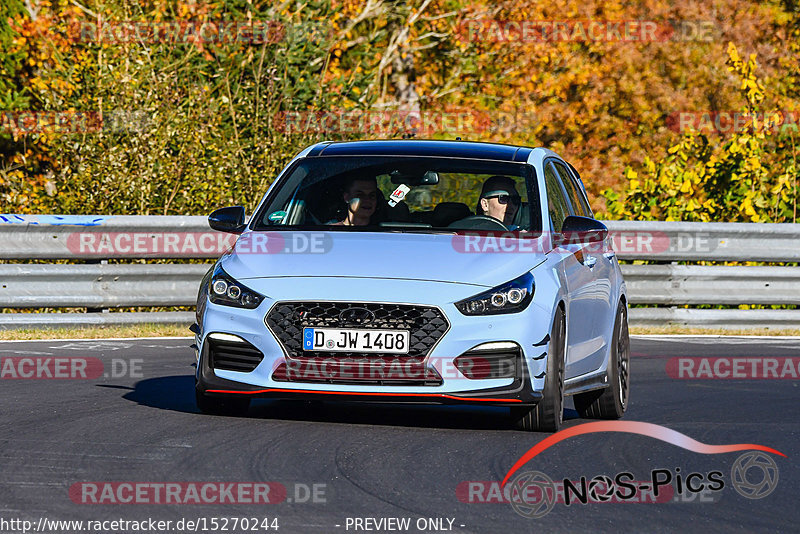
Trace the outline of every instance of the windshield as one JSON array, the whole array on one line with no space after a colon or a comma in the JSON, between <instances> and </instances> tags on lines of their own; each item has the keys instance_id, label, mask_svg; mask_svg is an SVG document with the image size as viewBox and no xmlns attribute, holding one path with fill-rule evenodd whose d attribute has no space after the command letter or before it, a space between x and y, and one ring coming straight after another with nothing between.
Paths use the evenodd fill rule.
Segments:
<instances>
[{"instance_id":1,"label":"windshield","mask_svg":"<svg viewBox=\"0 0 800 534\"><path fill-rule=\"evenodd\" d=\"M282 229L312 229L380 231L406 230L459 232L468 230L538 232L542 229L536 184L530 167L525 164L449 158L411 157L349 157L306 158L297 162L256 215L255 230Z\"/></svg>"}]
</instances>

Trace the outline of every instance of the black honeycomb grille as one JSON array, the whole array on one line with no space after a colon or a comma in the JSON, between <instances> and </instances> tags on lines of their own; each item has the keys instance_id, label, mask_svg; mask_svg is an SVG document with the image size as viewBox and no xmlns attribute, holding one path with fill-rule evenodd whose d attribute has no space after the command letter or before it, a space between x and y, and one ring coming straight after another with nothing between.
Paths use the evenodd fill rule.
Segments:
<instances>
[{"instance_id":1,"label":"black honeycomb grille","mask_svg":"<svg viewBox=\"0 0 800 534\"><path fill-rule=\"evenodd\" d=\"M402 304L368 303L316 302L278 302L266 316L266 323L282 344L291 359L322 358L359 361L382 359L397 359L422 361L448 329L450 325L440 310L436 307ZM302 347L302 331L303 327L312 327L409 330L410 336L409 352L405 354L377 353L304 351ZM367 321L347 320L346 311L352 309L369 310L375 318Z\"/></svg>"}]
</instances>

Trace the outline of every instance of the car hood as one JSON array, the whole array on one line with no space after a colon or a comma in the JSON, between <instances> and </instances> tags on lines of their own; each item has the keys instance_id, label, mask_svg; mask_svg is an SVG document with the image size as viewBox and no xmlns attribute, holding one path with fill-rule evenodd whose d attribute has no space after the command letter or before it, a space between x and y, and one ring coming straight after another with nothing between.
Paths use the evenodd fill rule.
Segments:
<instances>
[{"instance_id":1,"label":"car hood","mask_svg":"<svg viewBox=\"0 0 800 534\"><path fill-rule=\"evenodd\" d=\"M526 239L400 232L323 232L295 231L291 232L249 232L240 236L231 252L221 257L222 267L234 278L240 280L283 277L327 277L370 278L449 282L487 287L493 287L513 279L532 269L545 260L540 237Z\"/></svg>"}]
</instances>

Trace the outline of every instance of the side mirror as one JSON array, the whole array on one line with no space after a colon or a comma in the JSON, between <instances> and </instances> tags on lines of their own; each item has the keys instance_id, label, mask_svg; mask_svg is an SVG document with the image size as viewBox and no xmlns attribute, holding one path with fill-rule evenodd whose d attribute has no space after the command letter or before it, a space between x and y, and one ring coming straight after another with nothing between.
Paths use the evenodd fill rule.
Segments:
<instances>
[{"instance_id":1,"label":"side mirror","mask_svg":"<svg viewBox=\"0 0 800 534\"><path fill-rule=\"evenodd\" d=\"M604 242L608 234L608 228L601 222L591 218L580 216L568 216L564 221L562 227L562 244L576 244L599 243Z\"/></svg>"},{"instance_id":2,"label":"side mirror","mask_svg":"<svg viewBox=\"0 0 800 534\"><path fill-rule=\"evenodd\" d=\"M208 218L209 225L212 229L223 232L237 234L241 234L245 228L245 209L241 206L232 206L218 209L211 213Z\"/></svg>"}]
</instances>

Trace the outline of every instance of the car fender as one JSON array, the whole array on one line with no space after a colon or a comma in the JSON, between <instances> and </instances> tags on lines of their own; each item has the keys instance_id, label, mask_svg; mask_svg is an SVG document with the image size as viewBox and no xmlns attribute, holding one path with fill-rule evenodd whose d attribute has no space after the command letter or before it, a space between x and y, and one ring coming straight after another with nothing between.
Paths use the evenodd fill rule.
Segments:
<instances>
[{"instance_id":1,"label":"car fender","mask_svg":"<svg viewBox=\"0 0 800 534\"><path fill-rule=\"evenodd\" d=\"M548 254L546 260L532 271L535 285L534 298L532 304L531 320L541 321L545 317L548 325L544 330L546 333L532 349L537 354L532 354L532 358L526 358L534 390L540 391L544 386L544 379L543 372L546 368L549 355L549 345L542 343L551 330L554 317L559 306L563 304L564 311L566 315L566 304L568 297L566 279L563 264L559 259L557 254ZM545 353L544 358L538 359L543 352Z\"/></svg>"}]
</instances>

